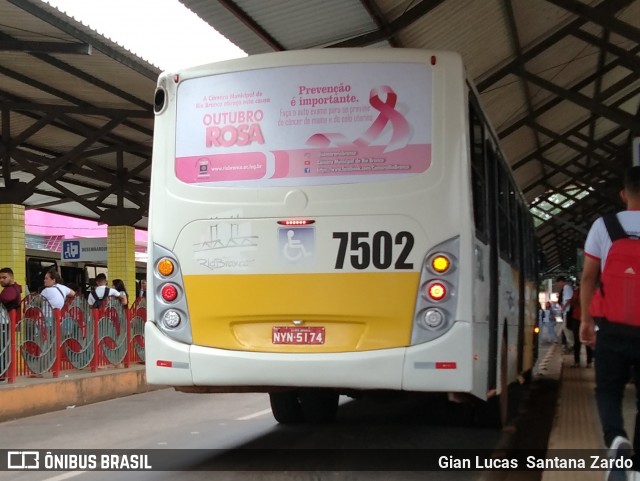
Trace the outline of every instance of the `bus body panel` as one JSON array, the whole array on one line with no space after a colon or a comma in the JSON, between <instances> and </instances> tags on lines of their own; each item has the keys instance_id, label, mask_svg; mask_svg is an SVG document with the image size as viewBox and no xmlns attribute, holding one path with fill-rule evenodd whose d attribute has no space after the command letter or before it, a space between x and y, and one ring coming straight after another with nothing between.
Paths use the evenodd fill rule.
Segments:
<instances>
[{"instance_id":1,"label":"bus body panel","mask_svg":"<svg viewBox=\"0 0 640 481\"><path fill-rule=\"evenodd\" d=\"M147 366L148 382L153 383L161 379L169 379L174 386L218 386L231 388L252 388L257 391L263 388L292 387L316 387L369 390L374 389L450 392L471 392L472 386L470 359L460 347L470 344L471 328L469 323L458 322L448 334L428 345L424 344L409 347L361 352L329 353L295 353L285 354L235 351L197 346L187 346L188 354L176 342L169 339L152 323L147 324L145 334L154 348L148 353Z\"/></svg>"},{"instance_id":2,"label":"bus body panel","mask_svg":"<svg viewBox=\"0 0 640 481\"><path fill-rule=\"evenodd\" d=\"M527 280L525 283L525 307L524 330L523 363L521 370L524 372L531 370L533 368L536 357L536 351L535 346L537 339L534 329L537 324L537 307L539 303L538 299L537 288L534 282Z\"/></svg>"},{"instance_id":3,"label":"bus body panel","mask_svg":"<svg viewBox=\"0 0 640 481\"><path fill-rule=\"evenodd\" d=\"M474 392L487 393L488 389L489 332L489 299L490 295L489 274L489 246L476 238L474 247L473 286L472 296L473 316L473 328L472 351L474 355L473 373L474 387Z\"/></svg>"},{"instance_id":4,"label":"bus body panel","mask_svg":"<svg viewBox=\"0 0 640 481\"><path fill-rule=\"evenodd\" d=\"M506 329L507 365L507 379L512 380L517 376L518 334L519 329L518 322L519 288L519 272L501 258L499 261L499 290L500 294L499 299L499 308L498 312L499 320L499 340L502 340L502 334ZM497 360L500 363L500 355ZM498 364L498 369L500 369L500 364Z\"/></svg>"},{"instance_id":5,"label":"bus body panel","mask_svg":"<svg viewBox=\"0 0 640 481\"><path fill-rule=\"evenodd\" d=\"M226 349L266 352L328 352L357 351L397 347L409 345L418 277L418 273L345 273L341 274L281 274L194 276L185 277L185 287L188 298L194 345ZM323 329L321 344L273 344L274 329L280 326L289 326L294 321L306 327L319 327Z\"/></svg>"},{"instance_id":6,"label":"bus body panel","mask_svg":"<svg viewBox=\"0 0 640 481\"><path fill-rule=\"evenodd\" d=\"M186 344L174 341L160 331L155 323L151 322L145 322L145 357L146 379L147 383L175 386L192 386L194 383L192 372L189 352L191 347Z\"/></svg>"},{"instance_id":7,"label":"bus body panel","mask_svg":"<svg viewBox=\"0 0 640 481\"><path fill-rule=\"evenodd\" d=\"M282 226L274 219L222 219L191 222L180 233L174 251L180 260L194 344L211 347L269 352L333 352L401 347L409 345L420 268L429 242L417 223L407 216L312 217L314 224L299 226ZM294 321L307 327L325 329L321 344L299 345L273 342L272 332L276 327L289 325Z\"/></svg>"},{"instance_id":8,"label":"bus body panel","mask_svg":"<svg viewBox=\"0 0 640 481\"><path fill-rule=\"evenodd\" d=\"M473 328L472 323L457 321L448 333L437 339L424 344L409 347L406 352L403 374L403 390L412 391L457 392L471 393L480 398L485 398L486 392L474 390L473 379L473 358L471 354Z\"/></svg>"}]
</instances>

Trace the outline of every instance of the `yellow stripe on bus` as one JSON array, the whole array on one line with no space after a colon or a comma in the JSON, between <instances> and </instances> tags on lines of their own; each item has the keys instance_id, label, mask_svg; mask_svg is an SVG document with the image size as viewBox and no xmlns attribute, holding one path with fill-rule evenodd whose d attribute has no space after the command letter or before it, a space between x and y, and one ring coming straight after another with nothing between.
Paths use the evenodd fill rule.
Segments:
<instances>
[{"instance_id":1,"label":"yellow stripe on bus","mask_svg":"<svg viewBox=\"0 0 640 481\"><path fill-rule=\"evenodd\" d=\"M409 345L419 278L418 272L402 272L380 273L370 273L226 275L193 275L184 277L194 345L259 352L338 352L383 349ZM302 321L306 327L316 326L325 327L324 344L307 345L272 344L272 328L276 326L294 326L293 320Z\"/></svg>"}]
</instances>

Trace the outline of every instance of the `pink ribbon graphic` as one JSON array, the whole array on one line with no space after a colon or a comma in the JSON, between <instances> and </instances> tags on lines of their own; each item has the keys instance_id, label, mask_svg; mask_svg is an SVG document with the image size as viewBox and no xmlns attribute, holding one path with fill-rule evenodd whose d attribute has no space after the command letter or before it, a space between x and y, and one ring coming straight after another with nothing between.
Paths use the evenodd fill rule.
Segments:
<instances>
[{"instance_id":1,"label":"pink ribbon graphic","mask_svg":"<svg viewBox=\"0 0 640 481\"><path fill-rule=\"evenodd\" d=\"M361 137L350 143L342 134L336 133L319 133L311 136L306 143L314 147L325 148L333 146L338 147L352 146L365 147L381 135L387 123L391 123L393 130L392 136L390 141L384 152L393 151L405 147L409 140L409 125L407 121L400 113L395 110L397 99L397 95L391 87L384 85L371 90L369 99L370 105L380 112L373 123ZM381 101L380 94L386 94L386 101Z\"/></svg>"}]
</instances>

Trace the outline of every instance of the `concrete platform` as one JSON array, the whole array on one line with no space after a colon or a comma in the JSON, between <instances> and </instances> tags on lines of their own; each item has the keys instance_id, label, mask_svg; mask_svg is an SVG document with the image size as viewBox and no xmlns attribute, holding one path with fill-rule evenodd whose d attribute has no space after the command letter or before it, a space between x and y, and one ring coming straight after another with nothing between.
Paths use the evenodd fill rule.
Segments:
<instances>
[{"instance_id":1,"label":"concrete platform","mask_svg":"<svg viewBox=\"0 0 640 481\"><path fill-rule=\"evenodd\" d=\"M549 372L559 370L560 378L560 389L554 421L548 444L548 449L601 449L605 448L595 401L595 381L594 368L585 368L586 361L584 351L581 368L572 368L573 360L573 355L563 354L559 345L553 345ZM605 473L601 471L544 471L541 481L601 481L605 479ZM635 386L631 385L627 386L623 403L623 410L626 430L631 440L633 434L633 429L635 421Z\"/></svg>"},{"instance_id":2,"label":"concrete platform","mask_svg":"<svg viewBox=\"0 0 640 481\"><path fill-rule=\"evenodd\" d=\"M95 373L88 371L70 371L62 373L60 378L53 378L49 375L41 378L31 378L19 377L14 384L0 384L0 422L92 403L129 395L150 391L163 388L159 386L149 386L146 382L144 366L139 365L127 368L102 369Z\"/></svg>"}]
</instances>

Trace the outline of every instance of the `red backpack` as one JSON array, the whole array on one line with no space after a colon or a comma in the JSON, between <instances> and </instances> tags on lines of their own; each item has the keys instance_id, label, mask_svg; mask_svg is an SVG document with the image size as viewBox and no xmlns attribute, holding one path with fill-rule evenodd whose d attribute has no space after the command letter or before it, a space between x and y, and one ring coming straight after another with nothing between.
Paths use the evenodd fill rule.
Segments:
<instances>
[{"instance_id":1,"label":"red backpack","mask_svg":"<svg viewBox=\"0 0 640 481\"><path fill-rule=\"evenodd\" d=\"M604 223L612 242L612 246L609 250L601 277L601 287L595 295L599 295L599 314L611 322L640 327L640 238L627 235L615 214L603 216Z\"/></svg>"}]
</instances>

